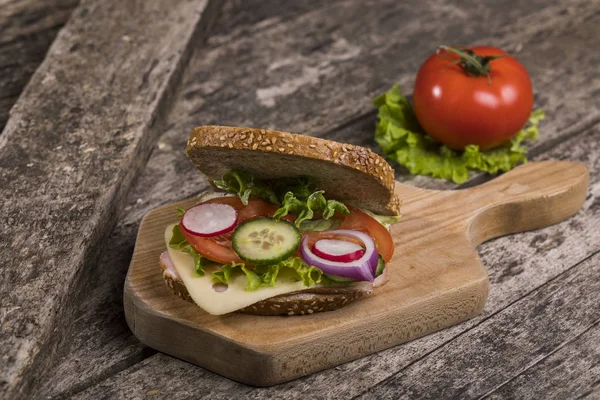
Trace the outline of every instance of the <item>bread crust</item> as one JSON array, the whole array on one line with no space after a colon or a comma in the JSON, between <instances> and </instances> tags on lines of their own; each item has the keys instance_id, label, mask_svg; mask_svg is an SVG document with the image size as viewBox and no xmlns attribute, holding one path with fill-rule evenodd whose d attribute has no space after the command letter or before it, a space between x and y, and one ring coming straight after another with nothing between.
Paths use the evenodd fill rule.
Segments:
<instances>
[{"instance_id":1,"label":"bread crust","mask_svg":"<svg viewBox=\"0 0 600 400\"><path fill-rule=\"evenodd\" d=\"M380 156L366 148L303 135L263 129L221 126L202 126L194 129L188 139L186 153L195 166L212 180L220 179L225 172L232 169L246 169L263 179L305 175L313 177L331 197L381 214L396 215L400 214L400 201L394 193L395 178L393 168Z\"/></svg>"},{"instance_id":2,"label":"bread crust","mask_svg":"<svg viewBox=\"0 0 600 400\"><path fill-rule=\"evenodd\" d=\"M211 184L215 180L220 180L225 173L231 170L246 170L260 179L288 178L307 175L311 177L319 189L324 189L329 197L381 214L400 215L400 202L394 192L395 181L394 170L382 157L363 147L302 135L272 130L222 126L201 126L193 130L188 139L186 154L198 169L208 177ZM367 282L368 287L350 286L311 288L266 299L239 310L244 313L258 315L303 315L336 310L372 293L374 287ZM169 271L165 264L159 260L167 287L181 299L194 303L183 282Z\"/></svg>"},{"instance_id":3,"label":"bread crust","mask_svg":"<svg viewBox=\"0 0 600 400\"><path fill-rule=\"evenodd\" d=\"M309 315L315 313L327 311L333 311L348 305L365 296L371 295L372 291L358 290L350 290L347 288L317 288L285 294L266 299L239 310L242 313L267 316L286 315L290 316L295 315ZM159 258L159 263L162 269L162 273L166 286L176 295L182 299L195 304L186 288L184 282L177 277L174 277L163 262Z\"/></svg>"}]
</instances>

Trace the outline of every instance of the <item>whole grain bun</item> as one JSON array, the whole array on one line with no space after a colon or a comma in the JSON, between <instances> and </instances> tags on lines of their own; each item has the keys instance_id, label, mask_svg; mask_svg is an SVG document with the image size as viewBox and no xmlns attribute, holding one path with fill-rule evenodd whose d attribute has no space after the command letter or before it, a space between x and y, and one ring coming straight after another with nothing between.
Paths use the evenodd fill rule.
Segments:
<instances>
[{"instance_id":1,"label":"whole grain bun","mask_svg":"<svg viewBox=\"0 0 600 400\"><path fill-rule=\"evenodd\" d=\"M201 126L192 131L188 140L186 154L198 169L206 175L210 181L220 180L225 173L233 169L246 171L261 179L270 179L287 177L306 176L313 178L317 188L325 190L326 196L362 208L384 215L395 215L400 213L400 201L394 193L395 178L393 169L384 159L367 148L335 142L313 137L271 130L221 126Z\"/></svg>"},{"instance_id":2,"label":"whole grain bun","mask_svg":"<svg viewBox=\"0 0 600 400\"><path fill-rule=\"evenodd\" d=\"M239 310L241 312L249 314L269 316L282 315L306 315L320 312L336 310L350 304L359 299L372 293L374 286L366 282L362 285L322 288L309 288L305 290L281 295L266 299ZM158 260L163 272L163 277L167 286L174 294L187 301L194 303L182 280L171 272L161 259ZM385 280L381 279L381 284L385 284Z\"/></svg>"}]
</instances>

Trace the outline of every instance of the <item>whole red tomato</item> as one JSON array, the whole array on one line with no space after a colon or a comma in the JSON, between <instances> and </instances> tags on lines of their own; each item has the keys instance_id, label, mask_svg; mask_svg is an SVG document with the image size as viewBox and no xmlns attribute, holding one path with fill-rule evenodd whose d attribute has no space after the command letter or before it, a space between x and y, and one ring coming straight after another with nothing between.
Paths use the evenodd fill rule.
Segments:
<instances>
[{"instance_id":1,"label":"whole red tomato","mask_svg":"<svg viewBox=\"0 0 600 400\"><path fill-rule=\"evenodd\" d=\"M530 78L524 67L514 58L501 49L487 46L456 49L466 53L468 57L463 57L447 49L441 50L427 59L418 72L413 95L414 110L419 122L427 134L451 148L457 150L463 150L466 145L473 144L477 145L483 150L498 146L513 137L526 123L533 107L533 92ZM474 59L485 67L481 71L477 65L472 65ZM496 56L504 56L500 58L492 58Z\"/></svg>"}]
</instances>

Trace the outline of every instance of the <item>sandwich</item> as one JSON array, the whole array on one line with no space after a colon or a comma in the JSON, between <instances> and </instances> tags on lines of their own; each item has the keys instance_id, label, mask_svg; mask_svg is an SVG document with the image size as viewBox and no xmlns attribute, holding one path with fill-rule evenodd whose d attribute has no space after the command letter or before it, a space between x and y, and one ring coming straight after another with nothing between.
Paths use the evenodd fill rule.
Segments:
<instances>
[{"instance_id":1,"label":"sandwich","mask_svg":"<svg viewBox=\"0 0 600 400\"><path fill-rule=\"evenodd\" d=\"M217 315L238 312L261 315L303 315L336 310L372 293L387 280L386 266L393 257L394 247L389 228L400 217L400 201L394 193L394 170L383 158L365 148L302 135L269 130L220 126L203 126L194 129L188 139L186 154L198 169L205 174L213 189L199 198L198 204L186 209L179 209L179 218L165 228L166 251L161 254L159 262L166 285L176 295L197 305L207 313Z\"/></svg>"}]
</instances>

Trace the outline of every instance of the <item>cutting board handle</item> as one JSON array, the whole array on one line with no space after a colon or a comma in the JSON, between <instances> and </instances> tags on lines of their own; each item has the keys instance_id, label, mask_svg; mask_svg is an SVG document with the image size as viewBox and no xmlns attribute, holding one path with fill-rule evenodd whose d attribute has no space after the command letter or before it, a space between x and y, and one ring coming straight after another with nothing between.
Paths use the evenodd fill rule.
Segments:
<instances>
[{"instance_id":1,"label":"cutting board handle","mask_svg":"<svg viewBox=\"0 0 600 400\"><path fill-rule=\"evenodd\" d=\"M573 215L581 208L587 195L589 171L585 164L565 161L544 161L524 164L499 177L479 186L455 192L457 196L461 197L468 217L465 221L467 230L472 242L477 245L485 241L502 235L535 229L557 223Z\"/></svg>"}]
</instances>

